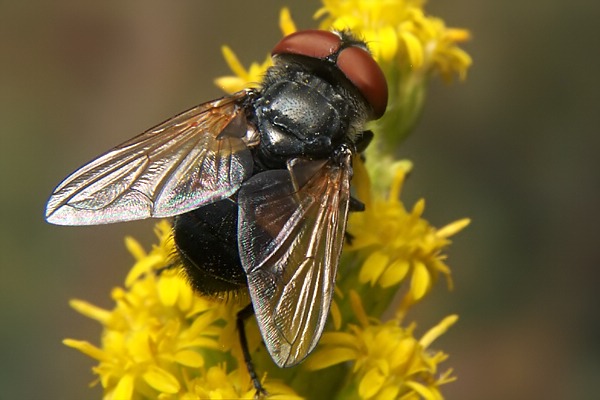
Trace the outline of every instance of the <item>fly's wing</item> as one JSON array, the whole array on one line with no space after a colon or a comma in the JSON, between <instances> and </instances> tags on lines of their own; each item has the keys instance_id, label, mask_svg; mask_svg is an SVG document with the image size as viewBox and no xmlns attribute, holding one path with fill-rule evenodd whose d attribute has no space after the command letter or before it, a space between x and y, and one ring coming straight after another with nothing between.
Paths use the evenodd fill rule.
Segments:
<instances>
[{"instance_id":1,"label":"fly's wing","mask_svg":"<svg viewBox=\"0 0 600 400\"><path fill-rule=\"evenodd\" d=\"M200 105L182 113L122 144L84 166L65 179L54 191L46 206L46 218L48 222L61 225L92 225L142 219L150 217L167 217L183 213L232 195L252 173L253 163L249 148L258 142L257 132L246 120L245 102L250 94L247 90Z\"/></svg>"},{"instance_id":2,"label":"fly's wing","mask_svg":"<svg viewBox=\"0 0 600 400\"><path fill-rule=\"evenodd\" d=\"M281 367L289 367L301 362L315 347L321 335L327 319L334 289L336 272L342 247L347 218L351 172L351 153L347 152L340 163L331 161L323 162L294 159L286 170L267 171L256 175L243 184L238 195L239 209L238 233L241 261L247 275L249 289L258 323L267 348L275 363Z\"/></svg>"}]
</instances>

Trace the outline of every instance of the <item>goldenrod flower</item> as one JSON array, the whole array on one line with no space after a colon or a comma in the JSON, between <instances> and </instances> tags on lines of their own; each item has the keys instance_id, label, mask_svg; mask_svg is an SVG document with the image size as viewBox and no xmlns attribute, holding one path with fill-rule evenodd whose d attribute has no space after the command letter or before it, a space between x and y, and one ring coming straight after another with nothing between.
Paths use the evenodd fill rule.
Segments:
<instances>
[{"instance_id":1,"label":"goldenrod flower","mask_svg":"<svg viewBox=\"0 0 600 400\"><path fill-rule=\"evenodd\" d=\"M386 68L401 68L409 65L411 70L426 73L435 69L446 79L450 79L454 72L464 79L466 72L471 63L471 58L456 44L469 39L469 32L463 29L447 28L443 20L425 15L423 8L425 2L421 0L324 0L322 8L317 11L315 18L325 17L321 23L321 29L349 29L362 35L376 58Z\"/></svg>"},{"instance_id":2,"label":"goldenrod flower","mask_svg":"<svg viewBox=\"0 0 600 400\"><path fill-rule=\"evenodd\" d=\"M267 56L264 62L260 63L252 63L247 71L232 50L227 46L222 46L222 53L230 69L234 72L236 76L225 76L215 79L215 84L227 93L234 93L243 89L251 87L254 88L259 87L265 72L272 64L270 55Z\"/></svg>"},{"instance_id":3,"label":"goldenrod flower","mask_svg":"<svg viewBox=\"0 0 600 400\"><path fill-rule=\"evenodd\" d=\"M420 115L425 97L425 93L430 76L438 74L446 81L451 81L455 74L463 81L472 62L471 57L458 45L470 39L470 32L465 29L447 27L443 20L427 15L424 10L424 0L323 0L323 6L315 14L315 19L321 19L320 29L350 30L364 39L385 73L389 89L388 110L385 116L371 125L381 134L375 137L378 141L384 138L392 145L398 144L409 134ZM224 46L222 50L225 58L235 76L226 76L216 79L216 84L229 94L247 87L257 87L265 71L271 64L271 60L268 56L262 64L254 63L246 70L229 47ZM284 36L297 30L288 9L284 7L280 14L279 26Z\"/></svg>"},{"instance_id":4,"label":"goldenrod flower","mask_svg":"<svg viewBox=\"0 0 600 400\"><path fill-rule=\"evenodd\" d=\"M241 307L235 302L221 302L195 295L189 285L176 269L169 269L159 272L171 263L171 256L175 250L173 246L172 227L165 220L155 226L159 242L148 254L134 239L126 239L127 247L137 260L128 277L127 289L117 288L113 290L112 297L116 304L113 310L104 310L80 300L74 300L70 303L77 311L101 323L104 327L101 348L84 341L68 339L63 342L100 362L94 369L105 391L105 397L109 399L162 398L167 399L187 395L191 396L231 398L253 398L255 390L244 364L235 331L235 314ZM284 385L273 385L268 380L263 383L272 394L296 395ZM214 360L220 360L221 364L213 366ZM253 344L259 344L255 334Z\"/></svg>"},{"instance_id":5,"label":"goldenrod flower","mask_svg":"<svg viewBox=\"0 0 600 400\"><path fill-rule=\"evenodd\" d=\"M242 370L238 369L228 372L225 364L221 364L209 368L202 376L188 382L186 388L182 392L175 395L171 394L164 394L159 396L159 400L187 400L210 399L254 399L256 394L256 390L252 385L248 386L247 378ZM274 382L268 385L269 394L269 398L274 400L279 399L286 399L292 400L301 398L285 385Z\"/></svg>"},{"instance_id":6,"label":"goldenrod flower","mask_svg":"<svg viewBox=\"0 0 600 400\"><path fill-rule=\"evenodd\" d=\"M389 88L388 110L383 118L374 123L378 132L384 134L388 145L397 145L410 133L422 110L427 84L431 75L438 74L446 81L450 81L455 74L464 80L472 61L470 56L457 45L470 38L470 33L464 29L446 27L443 20L427 15L424 10L424 0L324 0L322 8L317 11L314 18L324 18L319 26L323 29L349 29L363 37L385 73ZM381 140L383 135L378 135L376 140Z\"/></svg>"},{"instance_id":7,"label":"goldenrod flower","mask_svg":"<svg viewBox=\"0 0 600 400\"><path fill-rule=\"evenodd\" d=\"M263 63L252 63L247 71L232 50L227 46L222 46L222 53L229 67L235 75L233 76L225 76L215 79L215 84L227 93L234 93L248 87L255 88L260 86L263 77L267 69L273 64L269 53ZM279 25L283 35L286 36L296 31L296 27L287 8L283 8L280 13Z\"/></svg>"},{"instance_id":8,"label":"goldenrod flower","mask_svg":"<svg viewBox=\"0 0 600 400\"><path fill-rule=\"evenodd\" d=\"M443 399L438 386L454 380L451 368L443 373L438 373L438 365L447 359L447 355L440 351L432 351L428 347L434 340L456 322L457 316L453 315L445 318L436 326L431 329L419 340L414 337L415 323L405 328L400 326L399 321L394 319L383 323L374 318L368 318L356 292L350 292L350 300L359 325L350 324L345 332L326 332L322 337L320 346L313 356L306 363L306 367L311 370L317 370L341 363L353 362L350 374L350 382L343 398L376 399Z\"/></svg>"},{"instance_id":9,"label":"goldenrod flower","mask_svg":"<svg viewBox=\"0 0 600 400\"><path fill-rule=\"evenodd\" d=\"M404 181L412 166L411 162L405 161L390 166L394 173L387 198L383 198L379 193L372 193L369 180L360 162L355 163L355 177L354 184L360 199L365 203L365 212L351 214L347 228L353 239L347 250L358 250L365 255L358 279L361 284L377 285L383 288L395 286L410 277L410 287L407 295L411 301L418 301L431 289L432 285L440 274L445 275L451 287L450 270L444 261L445 257L442 252L451 242L447 239L469 224L469 219L458 220L440 229L435 228L422 218L425 204L423 199L419 200L410 211L406 209L400 198Z\"/></svg>"}]
</instances>

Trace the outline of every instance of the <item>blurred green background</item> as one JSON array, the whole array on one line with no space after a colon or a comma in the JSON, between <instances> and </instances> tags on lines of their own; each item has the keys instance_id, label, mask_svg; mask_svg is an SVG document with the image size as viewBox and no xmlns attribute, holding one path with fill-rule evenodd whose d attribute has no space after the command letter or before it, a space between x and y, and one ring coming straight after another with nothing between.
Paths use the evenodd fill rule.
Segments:
<instances>
[{"instance_id":1,"label":"blurred green background","mask_svg":"<svg viewBox=\"0 0 600 400\"><path fill-rule=\"evenodd\" d=\"M421 123L397 154L413 160L416 166L403 196L409 206L422 196L428 200L425 217L438 227L462 217L472 217L473 225L456 237L449 253L456 289L448 293L443 284L408 317L418 320L420 334L449 313L460 313L461 321L435 344L452 355L445 365L454 367L460 380L444 388L448 399L597 399L600 356L598 203L600 198L599 37L600 2L586 1L532 0L524 2L431 0L427 12L444 18L448 25L470 28L474 39L465 46L475 60L466 83L447 86L433 81ZM68 300L76 296L110 308L109 290L121 281L132 262L122 243L124 235L135 235L147 248L153 241L151 221L95 227L71 228L51 226L43 222L44 203L55 185L70 172L99 153L186 108L221 95L212 80L229 72L220 54L220 44L230 44L244 62L261 61L280 36L276 21L280 7L288 4L300 29L316 26L310 17L319 5L317 1L292 2L269 1L56 1L1 2L0 9L0 171L1 181L0 258L0 399L80 399L101 397L98 389L88 389L93 361L60 343L66 337L96 341L100 326L69 309Z\"/></svg>"}]
</instances>

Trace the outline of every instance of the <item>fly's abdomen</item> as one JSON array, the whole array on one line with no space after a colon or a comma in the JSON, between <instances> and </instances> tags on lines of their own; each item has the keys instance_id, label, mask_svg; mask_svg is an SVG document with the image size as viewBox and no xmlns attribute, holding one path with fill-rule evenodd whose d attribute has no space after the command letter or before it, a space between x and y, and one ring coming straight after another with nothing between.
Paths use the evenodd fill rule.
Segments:
<instances>
[{"instance_id":1,"label":"fly's abdomen","mask_svg":"<svg viewBox=\"0 0 600 400\"><path fill-rule=\"evenodd\" d=\"M187 277L193 288L201 294L216 295L225 292L237 291L247 286L246 276L242 267L238 251L237 234L238 207L232 200L226 199L202 207L198 209L176 217L174 221L174 240Z\"/></svg>"}]
</instances>

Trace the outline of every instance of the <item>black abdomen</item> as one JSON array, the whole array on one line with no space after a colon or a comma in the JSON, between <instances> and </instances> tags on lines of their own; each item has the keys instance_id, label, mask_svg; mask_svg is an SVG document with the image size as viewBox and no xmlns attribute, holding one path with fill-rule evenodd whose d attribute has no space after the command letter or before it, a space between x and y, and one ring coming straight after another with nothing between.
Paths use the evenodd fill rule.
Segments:
<instances>
[{"instance_id":1,"label":"black abdomen","mask_svg":"<svg viewBox=\"0 0 600 400\"><path fill-rule=\"evenodd\" d=\"M247 286L246 276L241 264L238 248L237 233L238 207L233 201L226 199L202 207L174 218L174 238L177 249L182 260L184 269L192 287L201 294L214 295L225 292L237 291Z\"/></svg>"}]
</instances>

